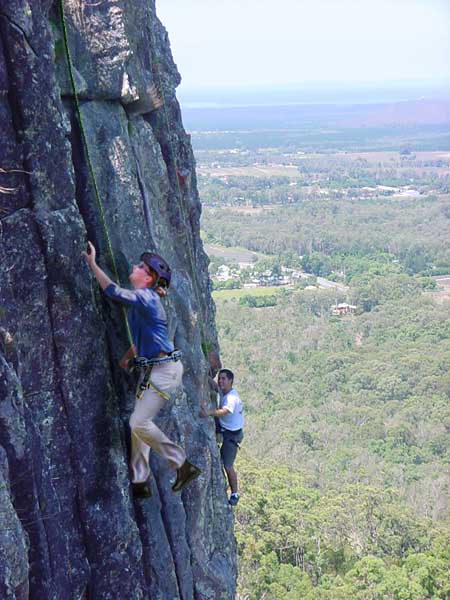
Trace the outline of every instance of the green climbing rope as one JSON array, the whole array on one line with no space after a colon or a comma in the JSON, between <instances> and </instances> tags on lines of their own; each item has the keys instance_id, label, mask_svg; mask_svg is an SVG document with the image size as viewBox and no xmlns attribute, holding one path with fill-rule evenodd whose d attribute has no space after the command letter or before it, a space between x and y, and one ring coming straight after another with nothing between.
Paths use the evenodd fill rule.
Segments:
<instances>
[{"instance_id":1,"label":"green climbing rope","mask_svg":"<svg viewBox=\"0 0 450 600\"><path fill-rule=\"evenodd\" d=\"M117 281L120 283L120 279L116 263L111 241L107 225L103 206L100 195L86 135L77 91L73 71L73 64L68 39L64 8L64 0L59 0L60 13L64 45L68 66L69 76L73 94L76 112L89 170L102 224L107 243L108 251L110 255L114 274ZM126 309L121 307L124 315L128 339L131 347L133 342L127 316Z\"/></svg>"},{"instance_id":2,"label":"green climbing rope","mask_svg":"<svg viewBox=\"0 0 450 600\"><path fill-rule=\"evenodd\" d=\"M73 66L68 39L64 8L64 0L59 0L62 30L70 81L73 93L75 108L85 152L89 170L103 228L107 242L108 251L110 255L114 273L116 280L120 283L119 276L102 203L83 123L79 100L73 72ZM178 176L178 167L167 110L164 88L161 82L158 59L154 61L158 87L162 97L162 104L164 112L164 117L175 170L175 177L178 194L175 195L184 226L184 233L186 237L191 270L194 281L194 291L200 314L201 312L201 304L198 292L199 285L193 251L193 241L191 229L188 224L182 201L182 192ZM133 342L125 308L123 308L128 338L131 346ZM207 342L204 333L203 323L200 316L199 323L202 343L202 347L206 347ZM152 24L150 24L150 31L153 56L157 56Z\"/></svg>"}]
</instances>

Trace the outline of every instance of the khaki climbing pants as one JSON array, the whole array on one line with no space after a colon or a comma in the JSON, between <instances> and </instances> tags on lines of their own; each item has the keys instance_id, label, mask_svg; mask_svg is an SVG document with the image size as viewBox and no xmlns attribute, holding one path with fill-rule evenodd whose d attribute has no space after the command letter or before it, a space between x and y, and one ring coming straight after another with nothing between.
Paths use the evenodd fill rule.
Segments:
<instances>
[{"instance_id":1,"label":"khaki climbing pants","mask_svg":"<svg viewBox=\"0 0 450 600\"><path fill-rule=\"evenodd\" d=\"M171 467L180 468L186 459L185 451L173 442L154 424L153 420L166 401L150 386L144 393L141 399L136 401L134 410L130 418L131 438L131 458L130 462L132 482L137 483L146 481L150 474L149 461L149 453L151 448L167 459ZM168 361L154 365L150 380L162 391L168 394L181 384L183 369L181 361Z\"/></svg>"}]
</instances>

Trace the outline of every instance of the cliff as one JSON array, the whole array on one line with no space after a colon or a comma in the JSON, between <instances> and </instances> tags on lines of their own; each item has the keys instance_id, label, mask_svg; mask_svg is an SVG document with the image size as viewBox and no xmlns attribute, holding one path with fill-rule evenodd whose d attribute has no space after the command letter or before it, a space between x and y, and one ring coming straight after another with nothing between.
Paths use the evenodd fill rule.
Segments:
<instances>
[{"instance_id":1,"label":"cliff","mask_svg":"<svg viewBox=\"0 0 450 600\"><path fill-rule=\"evenodd\" d=\"M116 366L128 343L122 310L105 300L80 254L90 238L99 250L99 264L115 277L69 78L59 0L0 0L0 114L2 136L0 147L0 475L0 599L70 600L97 599L225 600L234 598L236 559L232 511L229 507L211 420L198 419L199 405L208 395L208 354L218 349L206 259L199 236L200 209L191 143L183 128L175 90L181 79L172 58L166 31L156 16L154 0L65 0L63 5L83 128L121 283L125 285L130 268L144 249L157 249L174 269L174 280L166 304L171 334L184 354L184 385L158 417L159 426L186 449L189 458L202 469L202 476L177 495L171 492L171 474L160 458L152 453L153 497L145 501L131 499L128 469L128 419L134 403L134 380Z\"/></svg>"}]
</instances>

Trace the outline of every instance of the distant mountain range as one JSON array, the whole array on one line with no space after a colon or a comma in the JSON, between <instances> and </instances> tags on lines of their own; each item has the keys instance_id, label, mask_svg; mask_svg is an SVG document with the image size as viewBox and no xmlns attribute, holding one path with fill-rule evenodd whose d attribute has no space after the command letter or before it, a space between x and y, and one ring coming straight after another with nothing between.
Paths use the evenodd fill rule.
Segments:
<instances>
[{"instance_id":1,"label":"distant mountain range","mask_svg":"<svg viewBox=\"0 0 450 600\"><path fill-rule=\"evenodd\" d=\"M189 131L218 131L281 130L292 131L312 127L325 126L350 128L363 126L374 127L398 125L411 126L445 125L450 123L450 91L448 98L427 98L401 101L369 103L350 102L346 103L313 103L303 104L299 103L279 104L202 106L202 107L182 106L183 119Z\"/></svg>"},{"instance_id":2,"label":"distant mountain range","mask_svg":"<svg viewBox=\"0 0 450 600\"><path fill-rule=\"evenodd\" d=\"M407 126L422 125L421 126L450 124L450 80L437 81L395 82L323 83L270 87L184 89L183 84L177 92L183 112L183 120L190 131L294 130L302 130L309 126L368 127L390 126L395 124Z\"/></svg>"}]
</instances>

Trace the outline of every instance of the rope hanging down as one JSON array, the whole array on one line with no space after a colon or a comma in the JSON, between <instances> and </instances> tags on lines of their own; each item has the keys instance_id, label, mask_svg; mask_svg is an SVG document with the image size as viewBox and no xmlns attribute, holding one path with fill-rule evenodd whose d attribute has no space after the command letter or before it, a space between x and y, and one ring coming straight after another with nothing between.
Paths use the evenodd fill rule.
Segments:
<instances>
[{"instance_id":1,"label":"rope hanging down","mask_svg":"<svg viewBox=\"0 0 450 600\"><path fill-rule=\"evenodd\" d=\"M68 37L64 9L64 0L59 0L59 4L63 37L66 56L68 66L69 76L73 94L76 112L87 161L95 196L99 211L103 229L107 242L107 246L111 259L113 270L116 279L120 284L120 279L105 216L91 157L83 123L79 100L73 72L73 64L68 41ZM125 320L127 336L131 347L133 342L127 316L126 309L121 306Z\"/></svg>"},{"instance_id":2,"label":"rope hanging down","mask_svg":"<svg viewBox=\"0 0 450 600\"><path fill-rule=\"evenodd\" d=\"M171 151L171 157L174 165L175 173L175 179L178 190L178 195L174 194L177 200L178 207L184 226L184 234L186 238L191 269L192 277L194 281L193 287L200 315L199 324L202 347L205 353L207 353L207 344L201 314L201 305L198 293L199 285L196 268L195 258L193 254L194 243L191 229L188 225L187 218L182 201L183 194L181 188L178 176L178 171L177 156L174 149L169 117L167 111L167 106L164 89L161 79L159 67L159 63L152 24L150 23L150 31L152 55L157 81L157 87L162 97L162 105L164 113L165 124Z\"/></svg>"}]
</instances>

